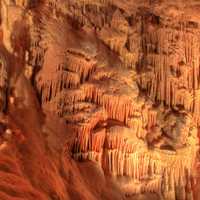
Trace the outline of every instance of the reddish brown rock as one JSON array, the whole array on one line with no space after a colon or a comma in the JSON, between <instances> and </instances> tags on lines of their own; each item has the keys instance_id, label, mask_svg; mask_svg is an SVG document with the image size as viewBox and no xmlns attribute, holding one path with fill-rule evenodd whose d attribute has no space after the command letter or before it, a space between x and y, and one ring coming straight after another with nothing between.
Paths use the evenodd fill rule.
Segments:
<instances>
[{"instance_id":1,"label":"reddish brown rock","mask_svg":"<svg viewBox=\"0 0 200 200\"><path fill-rule=\"evenodd\" d=\"M199 183L198 155L199 147L198 131L200 123L200 57L199 38L200 40L199 15L200 3L194 0L188 1L132 0L97 0L93 1L77 0L11 1L5 0L0 3L1 14L0 49L0 119L2 127L0 131L0 198L4 200L15 199L30 199L52 200L79 199L92 200L131 199L196 200L200 198L198 193Z\"/></svg>"}]
</instances>

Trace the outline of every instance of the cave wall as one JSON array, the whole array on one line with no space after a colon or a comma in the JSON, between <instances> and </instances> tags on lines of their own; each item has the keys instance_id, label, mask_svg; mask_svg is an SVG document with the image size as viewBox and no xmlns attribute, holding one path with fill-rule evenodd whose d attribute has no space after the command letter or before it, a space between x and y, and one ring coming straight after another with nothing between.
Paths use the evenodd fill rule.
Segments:
<instances>
[{"instance_id":1,"label":"cave wall","mask_svg":"<svg viewBox=\"0 0 200 200\"><path fill-rule=\"evenodd\" d=\"M147 198L171 200L175 199L184 200L198 199L198 194L195 188L198 188L198 154L199 146L198 131L200 120L200 97L199 86L200 82L199 43L199 8L200 4L196 1L141 1L96 0L92 1L78 0L56 1L52 0L36 1L13 1L3 0L1 4L1 30L2 34L1 67L1 109L3 118L25 110L29 107L39 110L36 116L44 115L41 122L34 122L44 125L38 128L45 139L50 134L48 128L41 129L52 123L50 119L52 115L65 124L62 136L56 132L52 133L59 142L55 144L46 139L40 146L48 145L53 149L60 145L59 140L65 141L62 147L65 153L56 153L64 160L59 166L65 165L65 159L71 159L75 166L70 165L72 169L89 162L97 166L105 178L114 182L120 191L119 198L124 194L124 198ZM62 184L62 191L56 193L59 199L77 199L71 194L66 192L71 179L63 181L63 176L56 172L52 177L60 177L57 185ZM87 188L88 194L87 199L93 199L94 188ZM84 176L74 169L74 173L82 180ZM48 191L44 187L41 192L48 196ZM32 180L33 187L37 187L39 183ZM8 56L12 56L12 64L8 63ZM46 187L57 188L49 182ZM23 126L19 118L18 127ZM79 186L86 183L76 181ZM109 195L111 191L104 191Z\"/></svg>"}]
</instances>

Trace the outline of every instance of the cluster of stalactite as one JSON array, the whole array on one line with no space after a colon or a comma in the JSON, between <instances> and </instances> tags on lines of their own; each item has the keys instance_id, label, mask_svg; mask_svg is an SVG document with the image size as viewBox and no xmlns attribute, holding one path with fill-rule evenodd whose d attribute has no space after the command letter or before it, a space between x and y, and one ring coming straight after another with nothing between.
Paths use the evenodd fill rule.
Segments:
<instances>
[{"instance_id":1,"label":"cluster of stalactite","mask_svg":"<svg viewBox=\"0 0 200 200\"><path fill-rule=\"evenodd\" d=\"M123 15L120 10L116 10L113 14L109 26L108 25L102 28L98 33L99 38L107 45L111 48L110 49L119 54L119 57L123 63L124 66L128 68L134 68L139 58L140 44L140 38L137 34L140 32L140 28L136 26L134 27L131 26Z\"/></svg>"},{"instance_id":2,"label":"cluster of stalactite","mask_svg":"<svg viewBox=\"0 0 200 200\"><path fill-rule=\"evenodd\" d=\"M95 127L99 121L105 121L107 117L106 113L103 109L99 109L95 111L94 110L90 117L87 121L83 123L78 122L80 123L76 126L76 135L77 135L74 142L72 146L73 157L78 160L91 160L101 162L101 158L103 149L104 142L106 134L105 128L94 130Z\"/></svg>"},{"instance_id":3,"label":"cluster of stalactite","mask_svg":"<svg viewBox=\"0 0 200 200\"><path fill-rule=\"evenodd\" d=\"M55 58L53 63L54 63L53 67L52 67L50 62L44 64L49 66L50 67L48 72L50 76L46 77L46 74L41 71L38 73L37 78L37 87L43 104L47 103L50 101L56 101L53 99L59 100L59 96L63 96L63 101L61 101L61 105L63 103L70 103L72 102L67 99L67 96L72 97L72 95L66 95L68 96L63 95L63 92L67 89L78 89L81 83L85 82L94 71L95 67L95 62L88 61L83 57L78 56L76 55L70 54L70 56L66 55L64 63L60 63L60 59L59 55L56 63ZM48 50L47 57L53 55L53 54L52 50ZM80 97L84 95L78 95L78 98L82 98Z\"/></svg>"},{"instance_id":4,"label":"cluster of stalactite","mask_svg":"<svg viewBox=\"0 0 200 200\"><path fill-rule=\"evenodd\" d=\"M99 163L104 170L104 172L116 177L125 176L131 178L131 193L152 192L158 193L166 199L193 199L192 190L192 183L194 176L192 169L194 164L197 150L197 143L198 139L195 132L188 139L188 144L187 146L176 151L174 151L155 149L149 150L146 143L138 137L134 128L127 128L120 126L113 126L107 129L102 128L94 132L88 133L92 129L83 128L81 133L76 138L73 147L73 155L76 160L91 160ZM127 186L123 186L126 191Z\"/></svg>"},{"instance_id":5,"label":"cluster of stalactite","mask_svg":"<svg viewBox=\"0 0 200 200\"><path fill-rule=\"evenodd\" d=\"M79 127L77 127L77 136L74 144L73 151L73 156L79 160L81 160L87 157L84 157L84 155L90 156L88 155L92 154L97 154L103 150L103 146L105 137L110 138L110 132L108 127L106 128L100 128L96 130L95 126L100 122L104 122L109 119L108 116L107 111L106 113L105 110L101 112L101 117L96 117L94 114L90 119L89 123L79 124ZM145 139L147 132L142 126L142 120L137 118L136 117L133 121L132 119L131 127L127 128L127 130L131 131L131 135L138 138ZM120 141L121 136L122 132L120 132L121 128L118 126L115 128L119 129L118 141L119 140ZM94 139L100 142L99 144L98 151L96 149L96 144L94 143ZM110 140L116 141L115 140L112 136ZM84 144L93 144L91 145L86 145ZM87 159L91 159L88 156ZM101 158L100 160L97 161L101 161ZM84 140L85 142L82 141Z\"/></svg>"},{"instance_id":6,"label":"cluster of stalactite","mask_svg":"<svg viewBox=\"0 0 200 200\"><path fill-rule=\"evenodd\" d=\"M66 11L69 16L73 17L74 21L78 22L79 25L84 26L89 26L93 29L95 30L99 30L107 24L108 24L111 18L110 8L112 4L112 2L110 1L103 1L99 0L95 1L71 1L69 0L65 2ZM57 10L63 10L63 8L59 7L60 6L54 2L56 1L52 1L51 6Z\"/></svg>"},{"instance_id":7,"label":"cluster of stalactite","mask_svg":"<svg viewBox=\"0 0 200 200\"><path fill-rule=\"evenodd\" d=\"M164 26L157 29L153 32L148 32L148 26L144 21L144 25L142 39L143 56L140 64L138 68L139 74L138 82L142 89L144 89L149 97L154 101L160 102L164 102L168 106L175 108L178 106L184 106L185 109L192 112L198 116L200 111L199 100L200 79L199 50L199 29L193 30L193 32L190 32L187 27L183 24L181 29L168 28Z\"/></svg>"},{"instance_id":8,"label":"cluster of stalactite","mask_svg":"<svg viewBox=\"0 0 200 200\"><path fill-rule=\"evenodd\" d=\"M124 33L118 32L114 30L115 31L110 32L110 29L109 28L105 28L100 32L99 36L101 40L102 39L105 43L106 44L111 48L111 50L115 51L119 53L122 53L123 48L125 45L127 38L127 37Z\"/></svg>"},{"instance_id":9,"label":"cluster of stalactite","mask_svg":"<svg viewBox=\"0 0 200 200\"><path fill-rule=\"evenodd\" d=\"M79 22L86 32L81 31L82 35L89 33L89 37L81 36L76 32L74 37L71 30L73 26L64 20L46 20L42 37L44 53L42 57L44 58L43 66L37 74L35 81L43 109L54 113L66 120L67 125L73 128L75 138L70 145L73 158L77 160L91 160L99 163L105 173L117 177L128 177L131 181L131 193L155 192L161 195L166 199L192 200L191 182L193 177L192 169L197 148L195 133L191 136L188 132L191 127L182 128L186 133L177 134L177 129L181 129L182 124L175 120L174 125L165 125L165 107L172 107L177 111L181 104L187 110L195 113L192 120L199 123L199 95L199 52L198 35L184 29L182 24L180 29L176 27L170 28L164 25L159 28L155 28L160 19L155 18L151 27L145 21L147 16L141 17L142 21L133 25L130 21L133 17L126 18L123 12L113 7L106 18L107 8L101 5L108 1L68 1L66 12L75 22ZM99 40L103 41L114 53L109 59L96 51L109 52ZM98 40L97 50L88 41L94 32ZM58 9L56 1L48 1L51 8ZM32 43L35 49L38 45L40 38ZM171 136L185 141L172 141ZM134 67L134 77L129 76ZM138 80L139 88L136 83L135 78ZM164 102L163 104L154 104L158 102ZM104 13L95 17L99 12ZM59 15L54 13L53 18ZM93 53L88 53L90 48ZM157 108L162 105L162 110ZM54 30L60 30L59 34ZM174 119L178 117L174 113ZM154 30L149 32L149 28ZM100 56L103 61L99 61ZM138 35L142 32L141 37Z\"/></svg>"},{"instance_id":10,"label":"cluster of stalactite","mask_svg":"<svg viewBox=\"0 0 200 200\"><path fill-rule=\"evenodd\" d=\"M87 60L86 59L86 58L78 56L71 54L70 55L66 55L66 61L67 59L66 67L63 66L64 69L78 73L79 76L82 83L86 81L91 75L95 70L95 61Z\"/></svg>"},{"instance_id":11,"label":"cluster of stalactite","mask_svg":"<svg viewBox=\"0 0 200 200\"><path fill-rule=\"evenodd\" d=\"M99 127L101 134L93 134L93 132L96 132L96 127L99 124L97 123L106 124L106 120L112 119L120 123L124 125L122 126L127 126L127 130L131 130L132 137L136 137L143 140L146 138L147 130L149 130L157 124L157 112L149 106L145 107L137 104L136 102L132 102L126 97L115 96L104 93L94 85L86 86L87 91L84 92L86 100L89 100L93 105L97 105L101 107L101 118L94 117L91 113L87 119L89 119L89 123L83 124L84 123L79 124L77 132L78 133L75 144L76 148L72 150L75 158L82 159L83 154L87 155L92 153L93 154L97 151L89 146L85 146L84 150L81 149L82 145L82 140L80 140L80 134L87 142L87 144L92 143L93 137L98 138L98 141L103 141L101 140L105 137L105 133L109 138L109 131L106 130L110 127L103 128L104 136L102 133L101 127ZM119 126L116 126L120 133L118 136L120 139L122 133L120 131L121 130ZM72 115L70 115L68 122L72 121ZM86 113L84 113L85 117L88 117ZM73 104L72 107L73 107L77 104ZM91 123L91 119L94 123ZM95 113L95 110L92 111ZM93 117L95 120L94 122ZM103 142L100 143L103 144ZM76 147L79 146L79 148Z\"/></svg>"},{"instance_id":12,"label":"cluster of stalactite","mask_svg":"<svg viewBox=\"0 0 200 200\"><path fill-rule=\"evenodd\" d=\"M133 187L132 192L134 193L151 192L155 192L161 195L165 199L173 199L171 200L180 199L193 199L192 190L193 178L194 174L191 170L192 165L194 161L194 157L187 160L187 156L191 155L189 151L189 154L187 149L183 152L175 153L155 151L146 153L147 152L138 152L130 154L127 156L122 153L120 155L113 151L109 151L110 159L110 163L118 164L115 160L119 155L124 162L124 167L120 161L120 167L123 166L123 171L119 172L120 171L114 172L120 175L123 173L129 176L132 176L132 180L133 179L129 185L124 186L128 192L128 187ZM146 180L146 184L142 184L146 177L151 177ZM109 170L112 171L111 165Z\"/></svg>"},{"instance_id":13,"label":"cluster of stalactite","mask_svg":"<svg viewBox=\"0 0 200 200\"><path fill-rule=\"evenodd\" d=\"M98 85L88 85L83 89L85 89L86 99L93 102L103 106L107 112L110 119L115 119L119 121L123 122L126 124L128 120L128 118L134 111L134 102L130 100L131 99L127 96L114 95L112 94L106 93L106 91L105 89L103 90L99 88L98 89ZM135 110L137 106L138 105L136 105Z\"/></svg>"},{"instance_id":14,"label":"cluster of stalactite","mask_svg":"<svg viewBox=\"0 0 200 200\"><path fill-rule=\"evenodd\" d=\"M114 10L112 1L72 1L74 2L69 1L64 5L67 14L72 17L76 24L82 27L89 27L97 32L100 39L114 51L119 54L122 61L125 67L129 67L134 68L135 65L139 57L139 51L140 47L139 44L139 40L135 40L134 34L138 35L140 31L139 26L135 28L136 27L131 26L127 20L123 15L119 9ZM55 1L50 1L49 4L52 9L58 11L63 8L59 8Z\"/></svg>"},{"instance_id":15,"label":"cluster of stalactite","mask_svg":"<svg viewBox=\"0 0 200 200\"><path fill-rule=\"evenodd\" d=\"M106 134L104 128L99 134L97 140L93 135L91 146L93 147L93 151L87 151L87 153L82 153L82 157L79 153L79 157L74 158L89 159L101 163L105 172L117 177L122 176L127 176L131 178L132 193L151 192L155 192L161 194L167 199L193 199L191 187L193 174L191 170L194 163L196 148L193 146L188 147L178 152L163 151L157 150L153 151L149 151L145 145L140 141L135 142L136 138L132 139L129 144L123 136L123 129L116 126L115 130L120 134L116 135L112 133L112 131Z\"/></svg>"}]
</instances>

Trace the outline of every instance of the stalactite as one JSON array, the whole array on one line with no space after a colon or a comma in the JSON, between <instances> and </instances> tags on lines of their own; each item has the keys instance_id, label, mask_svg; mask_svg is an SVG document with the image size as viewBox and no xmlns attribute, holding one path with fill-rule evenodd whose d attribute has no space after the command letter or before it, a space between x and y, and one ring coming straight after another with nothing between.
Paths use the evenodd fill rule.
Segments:
<instances>
[{"instance_id":1,"label":"stalactite","mask_svg":"<svg viewBox=\"0 0 200 200\"><path fill-rule=\"evenodd\" d=\"M91 114L84 122L79 123L79 126L77 126L77 134L76 139L74 143L73 150L72 149L74 158L82 159L86 159L93 160L99 162L101 161L101 159L103 148L105 137L105 133L106 135L105 129L100 130L93 133L93 131L92 131L96 125L99 121L105 121L107 118L106 114L103 110L99 109L100 110L96 109L96 111Z\"/></svg>"},{"instance_id":2,"label":"stalactite","mask_svg":"<svg viewBox=\"0 0 200 200\"><path fill-rule=\"evenodd\" d=\"M154 151L150 152L143 148L140 150L135 151L136 149L131 147L133 151L127 151L130 147L127 142L117 135L112 135L108 134L106 138L107 149L105 152L104 157L105 161L103 166L106 172L111 174L114 176L121 176L125 175L130 176L135 180L142 180L146 177L151 176L155 176L158 178L153 180L142 186L141 190L144 192L161 192L161 187L165 198L175 199L175 195L184 195L186 181L188 176L185 169L190 170L193 164L195 155L189 151L195 151L194 147L187 147L179 152L175 153L167 151ZM183 159L183 154L185 158L189 155L194 155L190 159ZM179 189L182 187L184 191L180 192ZM180 196L181 199L187 199L183 196ZM164 173L164 178L160 175ZM178 190L177 185L180 186ZM119 129L112 129L115 130L117 131Z\"/></svg>"},{"instance_id":3,"label":"stalactite","mask_svg":"<svg viewBox=\"0 0 200 200\"><path fill-rule=\"evenodd\" d=\"M150 128L156 125L157 119L157 111L155 110L150 110L148 113L148 122L147 127Z\"/></svg>"},{"instance_id":4,"label":"stalactite","mask_svg":"<svg viewBox=\"0 0 200 200\"><path fill-rule=\"evenodd\" d=\"M86 80L91 74L92 73L94 72L95 66L95 62L93 61L89 61L89 62L84 59L86 58L77 57L76 55L70 54L68 55L67 56L67 62L66 69L67 69L74 72L78 73L80 76L80 78L82 82Z\"/></svg>"},{"instance_id":5,"label":"stalactite","mask_svg":"<svg viewBox=\"0 0 200 200\"><path fill-rule=\"evenodd\" d=\"M127 39L127 34L125 33L120 32L117 30L113 29L109 30L111 29L107 27L104 27L99 33L99 37L104 43L110 47L110 49L118 53L123 56L124 49L123 49L126 43Z\"/></svg>"},{"instance_id":6,"label":"stalactite","mask_svg":"<svg viewBox=\"0 0 200 200\"><path fill-rule=\"evenodd\" d=\"M118 120L122 122L128 123L128 119L131 114L133 111L134 102L127 96L124 97L120 95L113 96L112 94L107 94L105 89L101 88L97 85L90 84L86 84L82 87L84 88L84 92L86 95L86 99L90 100L90 101L99 104L97 105L102 105L108 113L109 118Z\"/></svg>"},{"instance_id":7,"label":"stalactite","mask_svg":"<svg viewBox=\"0 0 200 200\"><path fill-rule=\"evenodd\" d=\"M143 40L143 48L147 51L147 55L145 57L148 63L149 67L154 73L149 72L144 75L141 75L139 82L141 87L145 89L152 100L157 101L163 101L169 106L175 107L178 105L183 105L188 111L192 111L193 107L192 104L199 104L197 103L193 102L197 100L191 96L188 91L192 89L196 90L198 87L199 77L198 68L199 70L198 45L198 41L197 37L193 34L187 33L180 33L178 30L177 33L171 32L162 32L158 31L155 33L144 33ZM163 45L167 45L166 42L169 46L168 51L168 55L164 55L159 52L159 54L155 54L152 45L161 45L159 48L160 50L164 48ZM164 40L163 34L168 40L164 43L159 40ZM185 99L182 92L185 88L186 97ZM188 42L183 43L181 39L183 39ZM169 52L174 52L172 57ZM197 109L194 109L193 111L198 113ZM148 66L144 66L145 68Z\"/></svg>"},{"instance_id":8,"label":"stalactite","mask_svg":"<svg viewBox=\"0 0 200 200\"><path fill-rule=\"evenodd\" d=\"M72 72L62 72L58 73L54 73L46 80L44 79L41 84L39 82L37 86L37 87L40 92L41 90L42 96L42 102L49 101L51 100L51 98L56 96L58 92L62 91L63 89L72 88L76 88L79 86L80 82L80 77L76 74ZM41 75L40 78L42 78Z\"/></svg>"},{"instance_id":9,"label":"stalactite","mask_svg":"<svg viewBox=\"0 0 200 200\"><path fill-rule=\"evenodd\" d=\"M198 40L196 36L185 31L184 25L172 25L175 27L158 26L145 21L147 17L153 18L150 13L143 12L141 28L131 27L124 12L120 11L108 14L108 23L105 18L106 9L103 5L109 1L73 1L70 10L70 17L87 32L86 37L80 36L81 40L88 42L87 36L90 40L93 33L88 27L96 28L97 37L110 47L109 50L98 42L93 53L84 49L75 40L72 47L56 37L60 44L49 34L44 37L51 38L52 45L48 45L47 50L43 56L45 61L43 66L46 70L41 69L37 74L36 83L42 106L47 111L52 111L64 119L74 129L75 137L70 149L75 160L91 160L99 163L105 172L119 180L122 176L132 183L131 193L156 193L167 199L178 199L187 200L187 192L185 188L190 191L190 183L188 176L193 176L192 168L196 149L197 138L190 135L196 134L195 126L200 123L199 112L199 85L200 81L199 64L199 45L194 46ZM191 112L196 122L193 128L189 125L185 127L178 122L188 123L179 113L179 107ZM47 23L45 28L51 33L55 29L62 30L56 23ZM167 122L168 112L173 114L173 120ZM38 41L35 36L32 46L36 48ZM61 31L66 41L71 42L66 37L67 31ZM94 16L99 14L99 9L104 14L93 20ZM130 78L130 73L135 70L135 76ZM139 87L135 86L135 78L137 78ZM107 53L111 50L115 51L113 55ZM50 5L56 8L55 2ZM49 76L45 79L47 71ZM156 19L159 24L161 19Z\"/></svg>"}]
</instances>

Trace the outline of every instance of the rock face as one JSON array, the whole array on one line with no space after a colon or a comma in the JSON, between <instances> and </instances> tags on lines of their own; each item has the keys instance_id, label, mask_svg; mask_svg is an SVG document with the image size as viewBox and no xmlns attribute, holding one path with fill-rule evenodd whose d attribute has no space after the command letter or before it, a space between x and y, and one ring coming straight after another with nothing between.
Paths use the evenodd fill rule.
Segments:
<instances>
[{"instance_id":1,"label":"rock face","mask_svg":"<svg viewBox=\"0 0 200 200\"><path fill-rule=\"evenodd\" d=\"M1 139L0 154L0 172L3 178L0 182L0 199L45 199L57 200L74 199L111 199L199 200L200 196L198 190L199 186L198 165L200 110L200 17L199 13L200 3L194 0L188 1L132 0L86 0L75 0L13 1L1 0L1 22L2 38L0 46L0 108L1 112L0 121L0 135ZM96 184L102 185L97 189Z\"/></svg>"}]
</instances>

